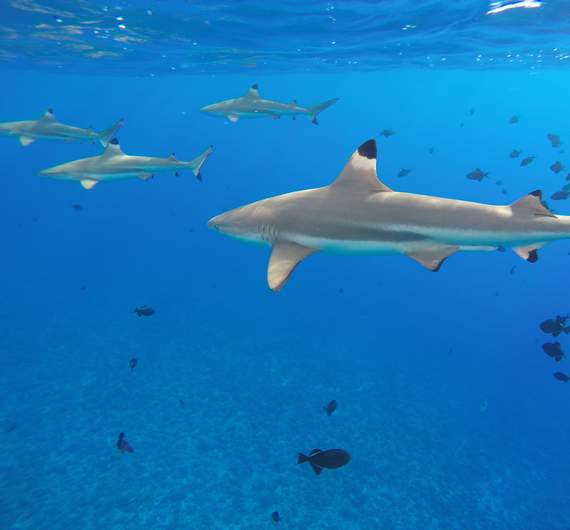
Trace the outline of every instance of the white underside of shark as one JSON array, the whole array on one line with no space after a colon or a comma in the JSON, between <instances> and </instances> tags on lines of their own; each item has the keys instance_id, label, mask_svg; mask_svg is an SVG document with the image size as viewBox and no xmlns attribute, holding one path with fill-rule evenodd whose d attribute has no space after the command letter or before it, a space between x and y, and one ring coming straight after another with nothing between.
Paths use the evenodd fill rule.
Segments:
<instances>
[{"instance_id":1,"label":"white underside of shark","mask_svg":"<svg viewBox=\"0 0 570 530\"><path fill-rule=\"evenodd\" d=\"M194 159L190 161L180 161L173 155L165 158L127 155L122 151L117 140L113 138L101 155L72 161L40 171L40 175L60 180L66 180L79 181L84 188L90 189L100 182L107 182L137 178L144 180L150 179L154 174L162 172L178 172L182 170L191 170L197 178L201 181L201 168L214 148L210 146Z\"/></svg>"},{"instance_id":2,"label":"white underside of shark","mask_svg":"<svg viewBox=\"0 0 570 530\"><path fill-rule=\"evenodd\" d=\"M123 119L119 120L109 128L99 132L94 131L90 129L85 129L61 123L56 121L52 109L48 109L42 117L37 120L34 120L0 123L0 135L10 136L14 136L18 138L22 146L27 146L37 140L56 140L69 142L84 141L96 141L105 147L108 143L116 134L123 124Z\"/></svg>"},{"instance_id":3,"label":"white underside of shark","mask_svg":"<svg viewBox=\"0 0 570 530\"><path fill-rule=\"evenodd\" d=\"M248 119L265 118L278 119L282 116L288 116L295 120L297 115L307 115L315 125L318 121L317 118L318 114L338 101L338 97L313 106L305 107L299 106L295 100L289 103L283 103L271 100L261 98L259 94L258 86L254 85L241 97L227 100L203 107L201 111L209 115L219 117L223 117L234 123L242 119Z\"/></svg>"},{"instance_id":4,"label":"white underside of shark","mask_svg":"<svg viewBox=\"0 0 570 530\"><path fill-rule=\"evenodd\" d=\"M214 217L208 223L210 227L240 239L272 245L272 252L268 269L268 283L272 290L279 291L300 261L314 252L361 254L400 254L410 257L431 271L438 271L446 258L459 251L491 251L503 247L511 247L522 258L530 262L537 261L537 250L551 241L570 237L570 217L553 215L541 202L541 193L537 190L510 205L497 206L393 191L376 177L376 141L370 140L359 147L335 181L327 187L290 193L259 201Z\"/></svg>"}]
</instances>

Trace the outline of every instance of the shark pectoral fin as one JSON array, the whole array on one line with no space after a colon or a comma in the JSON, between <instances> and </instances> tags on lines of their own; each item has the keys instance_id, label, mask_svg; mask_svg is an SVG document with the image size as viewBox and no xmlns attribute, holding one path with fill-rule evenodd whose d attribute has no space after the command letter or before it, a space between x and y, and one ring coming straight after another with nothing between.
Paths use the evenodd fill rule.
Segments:
<instances>
[{"instance_id":1,"label":"shark pectoral fin","mask_svg":"<svg viewBox=\"0 0 570 530\"><path fill-rule=\"evenodd\" d=\"M92 189L98 182L97 180L89 179L81 179L80 182L83 187L84 188L88 190Z\"/></svg>"},{"instance_id":2,"label":"shark pectoral fin","mask_svg":"<svg viewBox=\"0 0 570 530\"><path fill-rule=\"evenodd\" d=\"M153 173L143 172L137 175L138 177L139 178L144 181L151 179L153 177Z\"/></svg>"},{"instance_id":3,"label":"shark pectoral fin","mask_svg":"<svg viewBox=\"0 0 570 530\"><path fill-rule=\"evenodd\" d=\"M362 191L373 193L378 192L390 192L392 190L381 182L376 175L376 168L377 150L376 141L372 139L362 144L353 154L350 159L336 179L330 186L331 189L344 189Z\"/></svg>"},{"instance_id":4,"label":"shark pectoral fin","mask_svg":"<svg viewBox=\"0 0 570 530\"><path fill-rule=\"evenodd\" d=\"M274 243L269 263L267 277L270 289L277 293L280 290L288 279L295 268L304 258L315 252L315 250L295 243L283 241L279 241Z\"/></svg>"},{"instance_id":5,"label":"shark pectoral fin","mask_svg":"<svg viewBox=\"0 0 570 530\"><path fill-rule=\"evenodd\" d=\"M420 250L414 252L406 253L407 256L413 259L432 272L438 272L440 269L443 263L447 258L458 250L458 247L454 246L438 246L431 249Z\"/></svg>"},{"instance_id":6,"label":"shark pectoral fin","mask_svg":"<svg viewBox=\"0 0 570 530\"><path fill-rule=\"evenodd\" d=\"M234 123L238 122L239 118L240 117L234 114L229 114L228 116L228 120L233 123Z\"/></svg>"},{"instance_id":7,"label":"shark pectoral fin","mask_svg":"<svg viewBox=\"0 0 570 530\"><path fill-rule=\"evenodd\" d=\"M528 214L541 217L556 217L549 209L542 204L542 193L539 189L534 191L511 204L512 211L516 214Z\"/></svg>"},{"instance_id":8,"label":"shark pectoral fin","mask_svg":"<svg viewBox=\"0 0 570 530\"><path fill-rule=\"evenodd\" d=\"M513 251L520 257L524 260L530 263L535 263L538 259L538 255L537 250L542 248L543 244L537 244L524 247L513 247Z\"/></svg>"},{"instance_id":9,"label":"shark pectoral fin","mask_svg":"<svg viewBox=\"0 0 570 530\"><path fill-rule=\"evenodd\" d=\"M24 136L20 136L19 139L21 145L25 147L29 145L35 141L35 139L33 138L28 137Z\"/></svg>"}]
</instances>

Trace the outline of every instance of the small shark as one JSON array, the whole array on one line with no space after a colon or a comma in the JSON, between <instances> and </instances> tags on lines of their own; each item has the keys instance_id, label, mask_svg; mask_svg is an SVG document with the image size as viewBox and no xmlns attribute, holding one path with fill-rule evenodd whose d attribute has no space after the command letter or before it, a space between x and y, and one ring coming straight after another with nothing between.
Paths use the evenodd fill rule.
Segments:
<instances>
[{"instance_id":1,"label":"small shark","mask_svg":"<svg viewBox=\"0 0 570 530\"><path fill-rule=\"evenodd\" d=\"M285 194L243 206L209 219L209 227L237 238L273 246L268 268L268 285L274 291L279 291L299 263L308 256L318 251L351 254L398 254L408 256L431 271L438 271L446 258L459 251L489 251L511 246L516 254L531 263L538 260L537 250L550 241L570 237L570 216L556 216L541 203L541 191L535 191L509 205L497 206L393 191L378 179L376 173L377 146L375 140L368 140L357 149L335 181L328 186Z\"/></svg>"},{"instance_id":2,"label":"small shark","mask_svg":"<svg viewBox=\"0 0 570 530\"><path fill-rule=\"evenodd\" d=\"M227 100L203 107L201 111L209 115L219 117L225 117L230 121L236 123L239 119L266 118L278 119L282 116L290 116L295 120L297 115L308 115L313 124L318 124L317 116L321 112L337 102L339 98L335 98L313 106L307 107L300 107L295 100L289 103L282 103L275 101L261 98L259 94L258 85L254 84L242 97Z\"/></svg>"},{"instance_id":3,"label":"small shark","mask_svg":"<svg viewBox=\"0 0 570 530\"><path fill-rule=\"evenodd\" d=\"M109 143L101 155L72 161L41 171L41 175L61 180L70 180L79 181L85 189L91 189L99 182L104 182L134 178L149 180L155 173L191 169L196 177L201 181L200 169L214 148L210 146L196 158L190 161L179 161L173 154L165 158L126 155L121 149L118 141L115 137Z\"/></svg>"},{"instance_id":4,"label":"small shark","mask_svg":"<svg viewBox=\"0 0 570 530\"><path fill-rule=\"evenodd\" d=\"M110 127L98 133L90 129L85 129L76 127L58 122L55 120L53 109L49 108L38 120L21 121L0 123L0 135L17 136L22 146L27 146L39 139L56 140L63 140L68 142L81 141L99 141L104 148L110 140L114 137L123 124L122 118Z\"/></svg>"}]
</instances>

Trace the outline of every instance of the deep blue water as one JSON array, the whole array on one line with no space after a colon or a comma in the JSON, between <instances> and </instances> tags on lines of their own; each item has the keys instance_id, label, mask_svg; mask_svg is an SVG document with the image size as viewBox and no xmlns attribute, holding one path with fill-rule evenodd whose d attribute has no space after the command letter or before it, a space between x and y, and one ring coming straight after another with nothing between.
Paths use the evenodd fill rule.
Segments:
<instances>
[{"instance_id":1,"label":"deep blue water","mask_svg":"<svg viewBox=\"0 0 570 530\"><path fill-rule=\"evenodd\" d=\"M13 138L0 137L1 182L0 209L0 530L268 529L274 509L283 517L277 527L292 529L436 529L565 530L570 527L568 385L553 379L552 373L570 369L542 353L541 344L553 339L539 331L539 322L568 310L569 241L546 245L535 264L526 263L512 252L457 253L434 275L406 257L313 255L301 264L278 295L266 286L268 249L247 245L209 230L205 224L212 215L265 197L331 183L358 144L375 137L379 144L378 176L395 190L507 205L538 187L555 213L570 214L568 203L549 199L564 184L569 169L556 174L548 167L557 160L568 165L568 75L561 62L542 69L530 64L499 68L411 66L391 59L391 68L307 68L280 56L279 68L235 69L204 61L204 75L165 74L133 59L90 67L68 55L69 68L50 68L2 42L3 51L18 54L1 68L0 121L34 119L52 106L59 121L100 130L122 116L126 122L119 136L125 153L192 158L211 143L215 150L203 168L203 184L187 172L99 185L89 192L76 183L39 178L40 169L101 152L99 145L38 141L25 149ZM198 112L206 104L242 94L256 81L263 97L309 104L339 96L341 101L321 114L318 127L306 118L228 122ZM315 447L348 449L353 459L346 467L317 476L295 459ZM551 16L550 5L513 16L525 18L521 48L534 36L529 16ZM256 24L255 5L238 2L227 9ZM515 148L537 158L527 168L507 155ZM122 430L136 452L121 455L114 446ZM137 318L132 309L146 303L157 310L151 318ZM490 175L480 183L464 177L478 166ZM339 410L328 419L321 409L332 398L339 402ZM560 134L563 150L552 148L545 135ZM168 16L167 6L149 2L154 15ZM42 15L36 10L13 18L14 24ZM145 48L154 57L161 49L156 40ZM386 127L396 132L389 139L378 135ZM132 356L140 362L131 374L128 363ZM409 176L397 178L400 168L412 168ZM561 335L562 349L570 347L570 338ZM11 3L37 8L40 4L20 1ZM474 10L473 1L456 4Z\"/></svg>"}]
</instances>

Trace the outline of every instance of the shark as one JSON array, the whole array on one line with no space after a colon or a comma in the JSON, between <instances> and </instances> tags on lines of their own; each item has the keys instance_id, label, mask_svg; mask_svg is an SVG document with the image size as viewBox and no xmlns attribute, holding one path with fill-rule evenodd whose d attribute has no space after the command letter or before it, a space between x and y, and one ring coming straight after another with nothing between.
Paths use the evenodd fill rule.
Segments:
<instances>
[{"instance_id":1,"label":"shark","mask_svg":"<svg viewBox=\"0 0 570 530\"><path fill-rule=\"evenodd\" d=\"M290 116L293 120L298 115L308 115L313 124L318 124L318 120L317 116L324 110L336 103L339 98L331 99L322 103L307 107L302 107L294 100L289 103L283 103L267 99L261 98L258 85L254 83L243 96L212 104L201 108L201 111L211 116L227 118L230 122L237 123L240 119L263 118L267 118L278 119L282 116Z\"/></svg>"},{"instance_id":2,"label":"shark","mask_svg":"<svg viewBox=\"0 0 570 530\"><path fill-rule=\"evenodd\" d=\"M118 120L109 128L99 132L69 125L56 121L53 109L49 108L39 119L35 120L8 122L0 123L0 135L14 136L18 137L22 146L27 146L39 139L52 140L61 140L69 142L80 141L99 141L104 148L123 125L123 119Z\"/></svg>"},{"instance_id":3,"label":"shark","mask_svg":"<svg viewBox=\"0 0 570 530\"><path fill-rule=\"evenodd\" d=\"M108 144L101 155L72 161L40 171L40 175L55 179L77 181L86 189L92 189L97 183L137 178L147 180L153 177L155 173L173 171L177 174L181 170L190 169L201 182L201 168L214 149L211 145L191 161L181 161L173 154L166 158L142 156L130 156L123 152L117 139L113 138Z\"/></svg>"},{"instance_id":4,"label":"shark","mask_svg":"<svg viewBox=\"0 0 570 530\"><path fill-rule=\"evenodd\" d=\"M494 205L393 191L376 176L377 146L375 140L369 140L358 147L335 180L327 186L284 194L252 203L216 216L208 221L209 228L239 239L271 246L267 277L270 290L279 291L302 260L317 252L347 254L397 254L407 256L430 271L438 272L444 261L455 253L463 251L492 251L510 247L518 256L531 263L537 262L539 249L551 241L570 237L570 216L555 215L543 205L541 192L537 190L508 205Z\"/></svg>"}]
</instances>

